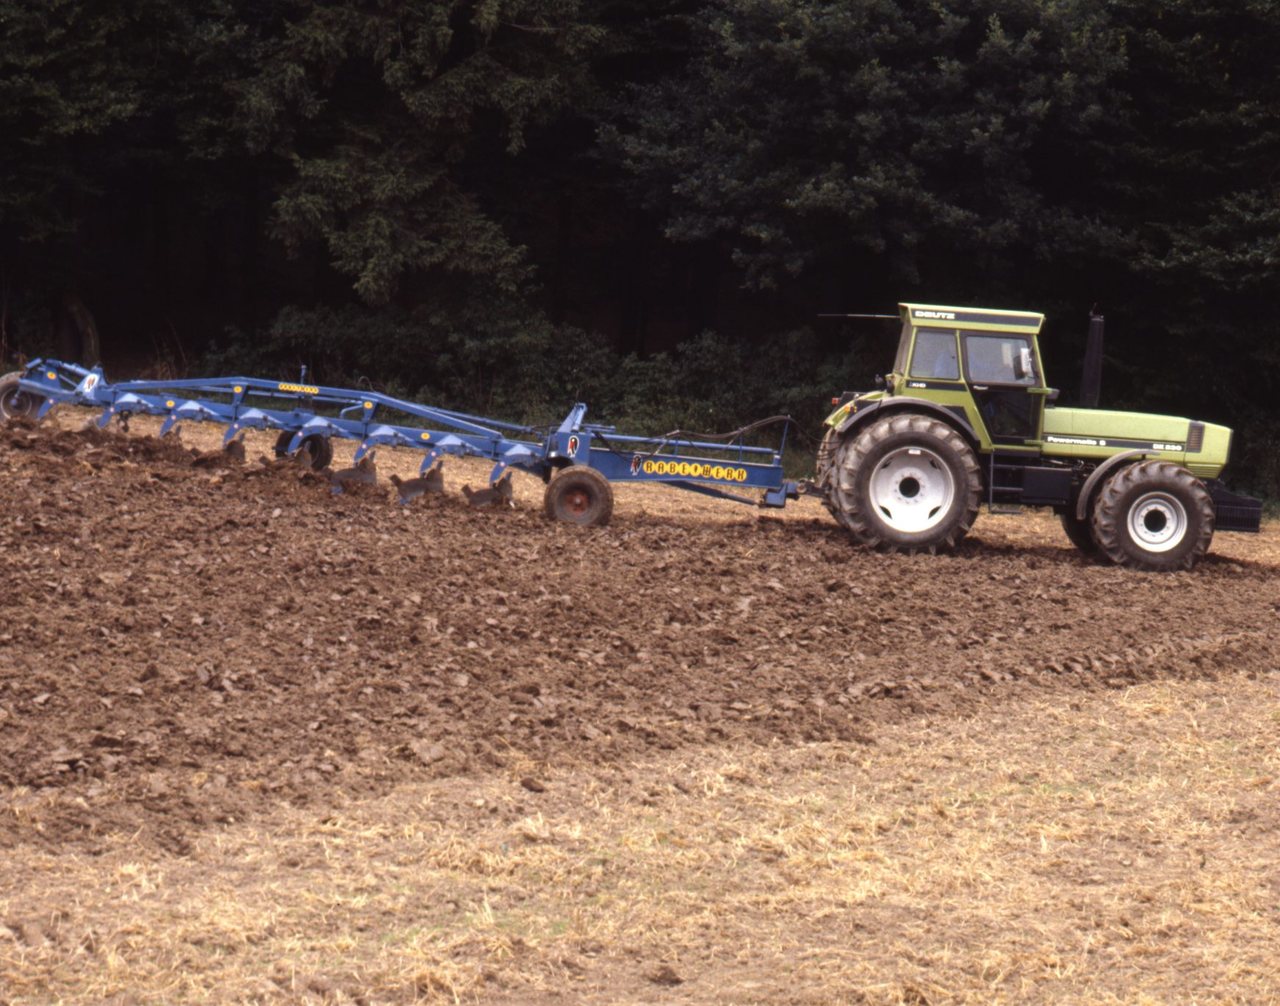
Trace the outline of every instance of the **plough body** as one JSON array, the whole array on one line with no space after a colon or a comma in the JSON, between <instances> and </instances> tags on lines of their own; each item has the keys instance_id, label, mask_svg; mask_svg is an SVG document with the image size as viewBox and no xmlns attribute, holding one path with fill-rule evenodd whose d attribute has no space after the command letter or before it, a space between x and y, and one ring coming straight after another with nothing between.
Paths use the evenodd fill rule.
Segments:
<instances>
[{"instance_id":1,"label":"plough body","mask_svg":"<svg viewBox=\"0 0 1280 1006\"><path fill-rule=\"evenodd\" d=\"M496 488L508 468L535 475L547 483L547 513L575 523L604 523L582 494L610 493L604 519L612 508L610 482L652 482L753 505L779 508L802 493L799 483L784 479L781 462L787 434L785 425L777 448L746 445L740 437L724 443L676 436L648 437L619 434L613 426L585 423L586 404L576 404L556 427L523 426L356 389L333 388L306 383L305 369L298 383L239 377L108 383L100 366L90 369L46 358L30 362L13 389L39 421L58 405L69 404L98 409L97 426L139 415L162 417L161 436L188 422L210 422L225 425L224 447L232 449L248 430L279 431L276 454L301 456L318 469L329 464L333 438L356 441L353 464L359 465L381 447L408 448L424 452L419 473L424 485L438 492L440 461L447 456L493 460L490 489ZM589 468L603 478L582 478L582 469ZM758 496L746 496L742 490L758 490Z\"/></svg>"}]
</instances>

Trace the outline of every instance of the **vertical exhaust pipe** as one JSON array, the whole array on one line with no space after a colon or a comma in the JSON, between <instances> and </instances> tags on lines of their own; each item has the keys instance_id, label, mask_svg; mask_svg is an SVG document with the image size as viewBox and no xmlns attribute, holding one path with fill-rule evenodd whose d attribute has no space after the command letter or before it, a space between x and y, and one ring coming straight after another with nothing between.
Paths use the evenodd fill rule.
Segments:
<instances>
[{"instance_id":1,"label":"vertical exhaust pipe","mask_svg":"<svg viewBox=\"0 0 1280 1006\"><path fill-rule=\"evenodd\" d=\"M1096 408L1099 402L1100 394L1104 332L1104 317L1091 311L1080 389L1080 404L1086 408Z\"/></svg>"}]
</instances>

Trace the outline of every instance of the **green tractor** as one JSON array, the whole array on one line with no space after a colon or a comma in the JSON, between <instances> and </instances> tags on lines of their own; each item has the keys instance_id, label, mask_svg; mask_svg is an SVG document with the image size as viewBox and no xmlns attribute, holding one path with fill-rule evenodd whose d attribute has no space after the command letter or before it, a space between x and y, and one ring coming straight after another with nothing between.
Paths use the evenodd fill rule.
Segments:
<instances>
[{"instance_id":1,"label":"green tractor","mask_svg":"<svg viewBox=\"0 0 1280 1006\"><path fill-rule=\"evenodd\" d=\"M1057 407L1058 392L1046 383L1038 345L1043 314L917 304L901 304L902 331L893 370L875 392L845 394L826 421L827 428L818 457L816 483L829 510L859 543L887 550L933 552L953 548L971 528L983 503L997 511L1026 505L1050 507L1059 515L1068 539L1084 552L1121 565L1150 570L1189 569L1206 553L1215 530L1258 532L1261 502L1230 492L1217 480L1229 457L1232 431L1224 426L1169 416L1099 410L1097 404L1101 356L1102 318L1091 320L1082 395L1086 408Z\"/></svg>"}]
</instances>

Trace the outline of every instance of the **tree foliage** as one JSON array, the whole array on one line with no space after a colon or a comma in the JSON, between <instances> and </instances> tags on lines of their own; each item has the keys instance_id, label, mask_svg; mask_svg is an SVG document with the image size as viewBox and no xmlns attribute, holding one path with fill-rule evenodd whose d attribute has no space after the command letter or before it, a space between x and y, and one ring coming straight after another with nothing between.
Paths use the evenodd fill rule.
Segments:
<instances>
[{"instance_id":1,"label":"tree foliage","mask_svg":"<svg viewBox=\"0 0 1280 1006\"><path fill-rule=\"evenodd\" d=\"M135 117L143 100L144 81L128 55L127 41L136 25L135 17L122 10L94 12L71 0L53 0L45 6L7 0L0 7L0 124L6 141L0 147L3 185L0 189L0 217L6 229L30 240L46 240L69 229L77 205L95 189L86 156L90 141Z\"/></svg>"},{"instance_id":2,"label":"tree foliage","mask_svg":"<svg viewBox=\"0 0 1280 1006\"><path fill-rule=\"evenodd\" d=\"M1015 248L1029 249L1043 261L1077 246L1092 209L1077 169L1099 138L1097 130L1123 114L1107 84L1123 59L1122 39L1087 3L994 0L958 5L897 3L893 0L723 0L706 6L693 21L697 51L684 72L636 91L634 129L609 134L653 203L666 214L666 234L676 240L722 239L750 285L773 287L834 257L876 258L898 280L913 284L958 247L985 272Z\"/></svg>"},{"instance_id":3,"label":"tree foliage","mask_svg":"<svg viewBox=\"0 0 1280 1006\"><path fill-rule=\"evenodd\" d=\"M1057 380L1068 388L1091 305L1109 314L1108 400L1238 424L1242 465L1280 492L1272 403L1280 389L1280 355L1271 336L1280 259L1280 81L1270 68L1280 37L1280 8L1267 0L622 0L138 0L125 6L94 0L0 1L0 347L36 351L69 325L101 329L106 356L133 367L158 354L287 370L305 361L334 380L356 376L466 406L533 415L566 395L656 425L734 424L774 410L817 415L824 395L886 365L887 339L811 322L820 310L880 310L907 298L1045 309L1052 319L1044 343Z\"/></svg>"},{"instance_id":4,"label":"tree foliage","mask_svg":"<svg viewBox=\"0 0 1280 1006\"><path fill-rule=\"evenodd\" d=\"M388 303L407 275L442 270L483 277L510 293L529 279L530 268L522 251L488 213L468 176L484 159L520 153L528 130L548 121L584 86L585 58L599 33L579 19L578 0L450 0L432 3L402 1L324 5L294 3L286 19L257 27L253 76L237 83L240 124L251 147L287 161L293 170L275 202L272 229L290 248L321 238L337 271L354 278L354 289L369 304Z\"/></svg>"}]
</instances>

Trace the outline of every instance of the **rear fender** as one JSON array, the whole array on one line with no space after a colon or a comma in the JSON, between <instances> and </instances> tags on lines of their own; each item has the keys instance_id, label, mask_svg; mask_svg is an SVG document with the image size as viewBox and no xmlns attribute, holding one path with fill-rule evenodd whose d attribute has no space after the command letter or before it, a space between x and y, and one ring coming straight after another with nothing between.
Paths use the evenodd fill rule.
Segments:
<instances>
[{"instance_id":1,"label":"rear fender","mask_svg":"<svg viewBox=\"0 0 1280 1006\"><path fill-rule=\"evenodd\" d=\"M979 443L979 439L966 417L934 402L920 398L896 396L892 398L882 399L866 408L851 412L835 428L836 434L843 435L875 419L905 411L920 414L925 414L943 421L957 430L976 448Z\"/></svg>"}]
</instances>

